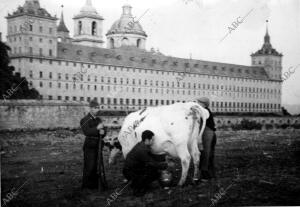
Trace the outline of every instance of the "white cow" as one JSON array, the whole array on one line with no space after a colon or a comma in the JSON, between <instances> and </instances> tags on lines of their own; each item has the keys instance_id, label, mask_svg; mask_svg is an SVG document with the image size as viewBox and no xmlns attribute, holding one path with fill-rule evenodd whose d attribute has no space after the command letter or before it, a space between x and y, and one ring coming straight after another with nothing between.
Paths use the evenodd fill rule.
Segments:
<instances>
[{"instance_id":1,"label":"white cow","mask_svg":"<svg viewBox=\"0 0 300 207\"><path fill-rule=\"evenodd\" d=\"M206 121L209 116L209 112L197 103L193 102L189 102L185 103L176 103L171 105L151 107L131 113L126 117L123 124L120 132L118 136L118 140L122 147L122 151L125 159L129 152L137 143L141 141L141 135L144 130L151 130L154 134L154 141L150 151L155 154L167 154L173 157L177 157L181 159L182 173L181 178L178 185L183 185L186 179L190 163L191 157L193 158L194 168L194 180L198 180L200 152L198 146L202 148L202 136L206 123ZM115 147L111 152L109 162L114 163L114 158L118 151ZM202 125L200 131L200 123Z\"/></svg>"}]
</instances>

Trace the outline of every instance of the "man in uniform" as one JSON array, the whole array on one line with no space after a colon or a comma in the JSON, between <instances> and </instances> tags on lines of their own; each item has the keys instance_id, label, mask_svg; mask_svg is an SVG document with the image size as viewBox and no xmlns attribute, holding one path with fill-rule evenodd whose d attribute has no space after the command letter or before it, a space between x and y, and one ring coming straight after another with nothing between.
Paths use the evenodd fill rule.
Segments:
<instances>
[{"instance_id":1,"label":"man in uniform","mask_svg":"<svg viewBox=\"0 0 300 207\"><path fill-rule=\"evenodd\" d=\"M147 130L142 133L142 141L136 144L133 148L128 154L125 160L123 171L125 178L131 182L131 186L133 190L134 195L141 196L145 194L150 184L154 181L159 179L161 174L160 171L166 169L169 165L165 162L159 162L154 160L150 150L153 140L154 132ZM172 162L169 166L172 167Z\"/></svg>"},{"instance_id":2,"label":"man in uniform","mask_svg":"<svg viewBox=\"0 0 300 207\"><path fill-rule=\"evenodd\" d=\"M197 102L206 109L207 109L209 113L209 117L206 122L206 126L202 137L203 150L201 151L200 162L201 177L202 181L206 181L211 178L215 177L215 172L214 159L216 140L216 132L215 134L216 129L213 115L209 108L209 104L210 100L206 97L202 97L198 99L197 98Z\"/></svg>"},{"instance_id":3,"label":"man in uniform","mask_svg":"<svg viewBox=\"0 0 300 207\"><path fill-rule=\"evenodd\" d=\"M98 189L98 176L97 171L98 159L99 143L105 135L106 131L105 133L103 126L102 121L99 117L96 117L96 115L99 110L99 104L95 98L89 103L90 111L80 122L80 125L84 135L86 136L83 147L84 155L83 177L82 184L82 188L94 189ZM98 170L104 170L103 168Z\"/></svg>"}]
</instances>

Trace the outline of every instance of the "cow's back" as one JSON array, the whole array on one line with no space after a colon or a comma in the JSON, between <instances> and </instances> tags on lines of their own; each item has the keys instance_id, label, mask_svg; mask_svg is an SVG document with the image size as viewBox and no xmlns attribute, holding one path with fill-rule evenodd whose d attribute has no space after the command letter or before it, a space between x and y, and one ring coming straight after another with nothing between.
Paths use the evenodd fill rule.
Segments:
<instances>
[{"instance_id":1,"label":"cow's back","mask_svg":"<svg viewBox=\"0 0 300 207\"><path fill-rule=\"evenodd\" d=\"M177 103L170 105L154 107L149 107L145 110L140 110L132 113L127 116L124 121L121 131L119 135L119 140L122 146L124 158L127 154L133 147L133 146L141 140L141 136L143 131L147 130L151 130L155 134L154 141L152 148L153 153L159 154L171 151L176 154L175 145L186 144L191 141L189 140L191 137L191 132L193 125L194 120L190 115L190 108L196 104L191 102L189 103ZM139 123L133 133L132 127L135 124L133 123L140 120L145 117L143 121ZM132 133L126 133L131 131Z\"/></svg>"}]
</instances>

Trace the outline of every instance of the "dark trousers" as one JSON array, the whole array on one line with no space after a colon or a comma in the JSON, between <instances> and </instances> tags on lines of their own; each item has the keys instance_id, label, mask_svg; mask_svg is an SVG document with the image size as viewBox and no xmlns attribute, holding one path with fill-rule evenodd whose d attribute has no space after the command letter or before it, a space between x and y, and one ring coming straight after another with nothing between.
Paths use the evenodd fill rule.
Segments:
<instances>
[{"instance_id":1,"label":"dark trousers","mask_svg":"<svg viewBox=\"0 0 300 207\"><path fill-rule=\"evenodd\" d=\"M152 182L159 179L160 177L160 173L158 169L151 167L147 167L143 169L131 169L125 168L123 169L123 173L124 177L128 180L131 181L131 187L136 190L147 189Z\"/></svg>"},{"instance_id":2,"label":"dark trousers","mask_svg":"<svg viewBox=\"0 0 300 207\"><path fill-rule=\"evenodd\" d=\"M91 138L86 138L84 144L83 148L84 156L83 176L82 183L82 188L85 188L94 189L98 188L98 181L97 168L98 150L99 140Z\"/></svg>"},{"instance_id":3,"label":"dark trousers","mask_svg":"<svg viewBox=\"0 0 300 207\"><path fill-rule=\"evenodd\" d=\"M216 139L216 135L214 131L207 127L205 129L202 137L203 151L201 151L200 164L200 170L203 171L208 171L211 177L215 177L215 166L214 161L215 151Z\"/></svg>"}]
</instances>

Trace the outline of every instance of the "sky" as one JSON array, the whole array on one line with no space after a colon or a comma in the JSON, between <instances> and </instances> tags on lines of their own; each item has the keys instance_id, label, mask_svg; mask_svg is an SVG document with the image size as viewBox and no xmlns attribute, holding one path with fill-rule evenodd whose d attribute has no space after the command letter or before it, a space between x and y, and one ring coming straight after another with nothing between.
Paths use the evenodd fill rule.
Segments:
<instances>
[{"instance_id":1,"label":"sky","mask_svg":"<svg viewBox=\"0 0 300 207\"><path fill-rule=\"evenodd\" d=\"M105 34L116 20L120 18L122 11L122 6L127 3L131 4L133 15L138 18L144 13L144 15L139 21L147 35L146 49L154 48L166 55L184 58L190 58L211 61L245 65L251 65L251 59L250 54L261 48L266 29L266 20L269 21L269 31L272 46L279 52L283 54L282 64L283 68L283 73L288 71L291 66L293 72L283 83L282 104L300 104L300 0L162 0L92 0L93 5L97 10L100 15L104 17L103 28L103 32L104 40L106 41ZM61 11L61 5L65 5L63 9L65 22L72 37L74 27L72 17L79 13L81 7L85 4L85 0L40 0L40 5L47 10L50 14L55 15L59 18ZM5 17L9 11L10 14L20 5L24 4L25 0L0 0L0 31L2 34L2 39L6 40L6 34L7 26ZM241 22L233 28L232 24L237 21ZM234 29L229 33L228 26ZM240 20L245 17L242 22Z\"/></svg>"}]
</instances>

